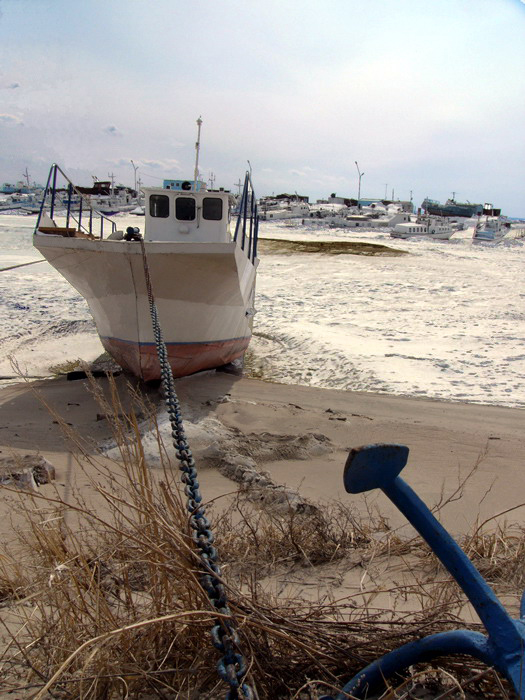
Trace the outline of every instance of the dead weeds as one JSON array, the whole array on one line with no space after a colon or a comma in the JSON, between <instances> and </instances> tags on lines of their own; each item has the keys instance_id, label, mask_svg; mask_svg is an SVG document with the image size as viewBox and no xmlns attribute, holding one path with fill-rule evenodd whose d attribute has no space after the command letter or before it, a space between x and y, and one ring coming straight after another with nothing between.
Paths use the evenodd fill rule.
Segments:
<instances>
[{"instance_id":1,"label":"dead weeds","mask_svg":"<svg viewBox=\"0 0 525 700\"><path fill-rule=\"evenodd\" d=\"M0 656L0 670L13 697L102 699L115 698L222 698L227 690L215 671L219 654L213 646L209 631L219 616L200 586L200 562L193 549L183 491L177 474L165 458L163 470L150 471L143 451L137 413L149 416L150 427L156 428L156 410L137 393L133 396L134 409L123 410L114 384L109 402L100 395L101 408L112 423L121 459L110 466L99 461L63 420L62 428L77 447L79 469L86 459L98 474L91 484L106 506L99 515L78 495L66 503L57 494L23 493L17 498L25 523L19 531L15 554L6 550L0 557L0 605L8 606L11 622L3 621L7 642ZM402 541L381 517L360 518L349 508L338 502L303 514L293 509L277 514L242 490L229 508L216 513L215 532L231 613L240 636L240 650L248 662L248 680L261 698L313 698L325 692L335 692L368 663L406 642L462 625L458 614L464 602L455 584L443 575L438 582L431 565L412 571L412 583L393 585L390 597L414 595L420 601L410 612L367 606L365 594L324 597L312 602L300 596L275 596L263 581L272 571L306 567L316 576L336 562L342 571L358 564L364 571L380 558L402 559L412 554L428 561L428 551L419 540ZM416 670L398 689L388 688L383 698L398 698L432 697L512 697L495 673L475 660L447 660L440 672ZM520 569L525 543L523 529L499 529L493 534L476 533L464 545L484 574L510 589L524 582ZM159 453L165 457L169 451L159 438Z\"/></svg>"}]
</instances>

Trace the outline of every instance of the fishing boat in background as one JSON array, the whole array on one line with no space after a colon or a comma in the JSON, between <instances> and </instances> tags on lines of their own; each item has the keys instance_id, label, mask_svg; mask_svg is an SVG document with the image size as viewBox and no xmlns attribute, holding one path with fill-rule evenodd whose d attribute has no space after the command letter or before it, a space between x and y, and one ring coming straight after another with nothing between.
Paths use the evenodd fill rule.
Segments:
<instances>
[{"instance_id":1,"label":"fishing boat in background","mask_svg":"<svg viewBox=\"0 0 525 700\"><path fill-rule=\"evenodd\" d=\"M126 370L147 381L159 379L160 371L150 313L145 274L145 265L149 273L164 339L174 376L185 376L201 370L227 365L243 355L251 339L256 278L258 221L257 206L250 175L246 173L240 211L233 234L230 230L230 209L233 199L228 191L221 189L208 190L205 183L198 179L198 158L201 120L198 120L199 133L193 180L164 180L163 187L143 188L145 196L145 215L143 232L134 227L119 231L115 222L87 207L74 213L68 208L65 213L65 220L57 221L54 209L54 195L58 178L66 179L70 199L79 194L84 197L55 163L51 168L45 193L50 199L49 213L42 208L36 224L33 240L34 246L86 299L103 345L110 355Z\"/></svg>"},{"instance_id":2,"label":"fishing boat in background","mask_svg":"<svg viewBox=\"0 0 525 700\"><path fill-rule=\"evenodd\" d=\"M416 220L396 224L390 233L391 237L405 239L420 237L442 240L448 240L456 230L449 221L438 217L424 216L418 216Z\"/></svg>"},{"instance_id":3,"label":"fishing boat in background","mask_svg":"<svg viewBox=\"0 0 525 700\"><path fill-rule=\"evenodd\" d=\"M307 202L296 201L292 201L288 203L279 203L278 207L265 206L261 209L260 216L260 220L279 220L299 218L308 218L310 215L310 208Z\"/></svg>"},{"instance_id":4,"label":"fishing boat in background","mask_svg":"<svg viewBox=\"0 0 525 700\"><path fill-rule=\"evenodd\" d=\"M109 181L103 181L95 180L92 187L76 187L76 191L81 194L86 195L89 199L89 203L92 208L107 216L111 216L121 213L130 213L140 205L140 200L139 193L131 188L123 185L115 185L113 179Z\"/></svg>"},{"instance_id":5,"label":"fishing boat in background","mask_svg":"<svg viewBox=\"0 0 525 700\"><path fill-rule=\"evenodd\" d=\"M454 197L447 200L445 204L440 203L427 197L422 203L421 207L428 215L446 217L462 217L469 218L477 216L482 213L483 208L481 204L461 203L455 201Z\"/></svg>"},{"instance_id":6,"label":"fishing boat in background","mask_svg":"<svg viewBox=\"0 0 525 700\"><path fill-rule=\"evenodd\" d=\"M502 240L509 232L511 228L511 224L506 217L501 217L501 209L494 209L492 204L486 203L483 209L483 218L480 218L474 229L472 241L476 243L496 243Z\"/></svg>"},{"instance_id":7,"label":"fishing boat in background","mask_svg":"<svg viewBox=\"0 0 525 700\"><path fill-rule=\"evenodd\" d=\"M15 193L7 196L0 200L0 212L19 212L25 214L36 214L39 212L42 198L43 188L39 191L30 193Z\"/></svg>"},{"instance_id":8,"label":"fishing boat in background","mask_svg":"<svg viewBox=\"0 0 525 700\"><path fill-rule=\"evenodd\" d=\"M20 180L13 184L5 182L0 186L0 194L40 194L44 190L43 186L36 183L37 182L30 183L30 177L27 167L23 175L23 180Z\"/></svg>"}]
</instances>

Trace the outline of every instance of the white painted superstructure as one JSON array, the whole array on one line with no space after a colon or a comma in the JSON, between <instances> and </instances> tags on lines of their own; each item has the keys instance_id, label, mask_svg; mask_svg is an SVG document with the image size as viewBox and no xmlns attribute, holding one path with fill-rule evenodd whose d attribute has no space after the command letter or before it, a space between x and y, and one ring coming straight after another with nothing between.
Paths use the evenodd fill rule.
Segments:
<instances>
[{"instance_id":1,"label":"white painted superstructure","mask_svg":"<svg viewBox=\"0 0 525 700\"><path fill-rule=\"evenodd\" d=\"M448 240L456 230L452 226L448 220L440 217L419 216L415 221L404 222L396 224L390 234L392 237L406 239L416 237L423 237L441 240Z\"/></svg>"}]
</instances>

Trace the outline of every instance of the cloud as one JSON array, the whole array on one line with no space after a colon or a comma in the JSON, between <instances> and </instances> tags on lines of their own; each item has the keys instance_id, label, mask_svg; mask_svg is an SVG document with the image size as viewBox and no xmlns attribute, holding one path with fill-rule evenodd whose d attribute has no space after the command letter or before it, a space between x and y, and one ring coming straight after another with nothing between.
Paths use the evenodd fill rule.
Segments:
<instances>
[{"instance_id":1,"label":"cloud","mask_svg":"<svg viewBox=\"0 0 525 700\"><path fill-rule=\"evenodd\" d=\"M136 162L136 164L155 169L164 170L176 168L176 169L180 169L180 162L174 159L153 160L147 159L149 160L144 159Z\"/></svg>"},{"instance_id":2,"label":"cloud","mask_svg":"<svg viewBox=\"0 0 525 700\"><path fill-rule=\"evenodd\" d=\"M106 133L112 136L119 136L123 135L121 133L116 126L113 125L109 125L105 127L104 126L103 131Z\"/></svg>"},{"instance_id":3,"label":"cloud","mask_svg":"<svg viewBox=\"0 0 525 700\"><path fill-rule=\"evenodd\" d=\"M311 177L311 173L315 171L310 167L306 166L302 167L304 168L298 169L290 169L289 172L292 175L302 177Z\"/></svg>"},{"instance_id":4,"label":"cloud","mask_svg":"<svg viewBox=\"0 0 525 700\"><path fill-rule=\"evenodd\" d=\"M22 126L24 125L21 119L14 115L4 113L0 115L0 123L10 126Z\"/></svg>"}]
</instances>

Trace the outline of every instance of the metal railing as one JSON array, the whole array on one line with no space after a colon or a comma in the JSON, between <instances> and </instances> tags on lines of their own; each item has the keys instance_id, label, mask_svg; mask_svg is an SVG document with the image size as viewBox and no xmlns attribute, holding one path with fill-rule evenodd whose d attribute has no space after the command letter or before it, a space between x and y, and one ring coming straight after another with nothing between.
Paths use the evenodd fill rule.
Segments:
<instances>
[{"instance_id":1,"label":"metal railing","mask_svg":"<svg viewBox=\"0 0 525 700\"><path fill-rule=\"evenodd\" d=\"M242 250L245 251L249 259L253 262L257 255L258 229L259 222L257 202L253 188L250 173L246 172L243 191L241 199L234 237L235 242L240 241Z\"/></svg>"},{"instance_id":2,"label":"metal railing","mask_svg":"<svg viewBox=\"0 0 525 700\"><path fill-rule=\"evenodd\" d=\"M49 217L54 220L55 213L64 211L65 221L65 227L69 229L71 221L75 223L79 231L104 239L104 222L109 228L111 234L117 230L115 222L94 208L88 197L77 188L71 180L57 164L52 164L45 187L35 228L35 233L38 231L42 217L47 206L49 210ZM63 187L57 187L57 179L59 174L67 184ZM62 193L66 194L65 199L61 197ZM76 195L78 199L74 199Z\"/></svg>"}]
</instances>

